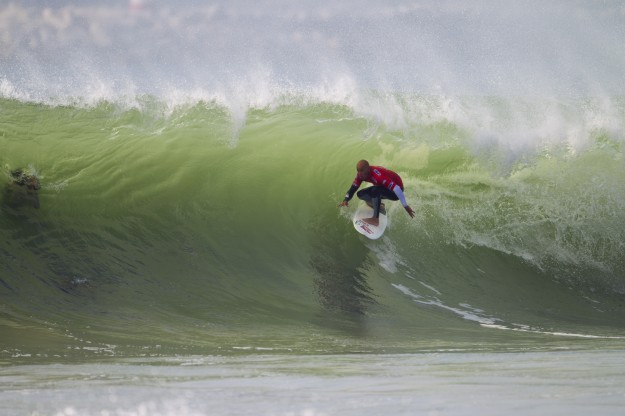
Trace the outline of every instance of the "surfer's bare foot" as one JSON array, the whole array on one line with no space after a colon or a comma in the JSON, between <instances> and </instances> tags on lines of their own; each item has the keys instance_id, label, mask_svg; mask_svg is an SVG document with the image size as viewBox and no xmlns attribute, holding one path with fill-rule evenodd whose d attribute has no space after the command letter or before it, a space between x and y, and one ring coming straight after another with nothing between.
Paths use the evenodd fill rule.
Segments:
<instances>
[{"instance_id":1,"label":"surfer's bare foot","mask_svg":"<svg viewBox=\"0 0 625 416\"><path fill-rule=\"evenodd\" d=\"M364 221L364 222L370 225L377 226L379 225L379 218L366 218L362 220Z\"/></svg>"}]
</instances>

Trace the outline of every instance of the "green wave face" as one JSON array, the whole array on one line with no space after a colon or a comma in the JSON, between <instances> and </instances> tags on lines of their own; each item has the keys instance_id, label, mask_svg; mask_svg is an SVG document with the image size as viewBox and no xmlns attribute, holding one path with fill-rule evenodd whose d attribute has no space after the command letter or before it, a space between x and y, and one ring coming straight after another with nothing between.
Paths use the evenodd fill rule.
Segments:
<instances>
[{"instance_id":1,"label":"green wave face","mask_svg":"<svg viewBox=\"0 0 625 416\"><path fill-rule=\"evenodd\" d=\"M583 126L574 120L604 114L602 104L589 99L560 102L495 98L445 97L371 92L362 96L359 105L312 99L307 95L285 95L271 105L246 105L242 111L217 100L171 105L155 97L142 97L130 106L104 101L94 104L53 105L6 99L0 101L0 138L3 197L1 204L0 322L5 350L48 354L124 354L196 352L232 352L266 348L293 352L412 351L435 348L501 348L505 345L544 347L566 342L618 342L623 333L625 187L622 131L602 126ZM355 199L346 210L337 207L354 178L356 161L364 158L398 172L404 180L406 197L418 215L411 220L398 203L388 203L390 224L382 240L368 241L353 231L350 218L358 203ZM38 209L32 203L32 192L15 185L9 173L18 167L39 178ZM622 100L612 100L611 120L625 120ZM556 116L559 128L545 131L545 124Z\"/></svg>"},{"instance_id":2,"label":"green wave face","mask_svg":"<svg viewBox=\"0 0 625 416\"><path fill-rule=\"evenodd\" d=\"M625 276L625 162L623 155L625 120L625 44L623 40L623 6L618 2L507 2L501 5L453 0L337 1L126 1L25 0L0 6L0 364L40 359L231 354L274 351L293 354L575 348L623 348ZM388 202L389 225L382 239L370 242L355 232L350 221L359 201L337 208L354 179L360 158L393 170L402 176L407 200L417 214L411 219L398 203Z\"/></svg>"}]
</instances>

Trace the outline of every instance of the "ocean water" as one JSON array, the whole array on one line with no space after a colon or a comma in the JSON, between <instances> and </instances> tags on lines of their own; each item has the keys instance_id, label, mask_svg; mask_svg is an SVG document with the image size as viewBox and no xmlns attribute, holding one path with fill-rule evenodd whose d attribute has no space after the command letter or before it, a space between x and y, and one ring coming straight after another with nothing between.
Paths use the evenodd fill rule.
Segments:
<instances>
[{"instance_id":1,"label":"ocean water","mask_svg":"<svg viewBox=\"0 0 625 416\"><path fill-rule=\"evenodd\" d=\"M458 1L234 2L113 1L109 2L31 1L0 5L0 321L1 414L105 415L164 414L264 414L268 415L397 414L617 414L625 404L623 383L625 348L625 75L625 10L619 2L524 2L502 5ZM358 202L343 210L337 207L354 178L356 161L364 158L399 172L416 218L409 218L398 203L388 205L390 224L383 238L372 242L354 232L350 219ZM41 188L31 192L12 183L10 172L19 168L39 179Z\"/></svg>"}]
</instances>

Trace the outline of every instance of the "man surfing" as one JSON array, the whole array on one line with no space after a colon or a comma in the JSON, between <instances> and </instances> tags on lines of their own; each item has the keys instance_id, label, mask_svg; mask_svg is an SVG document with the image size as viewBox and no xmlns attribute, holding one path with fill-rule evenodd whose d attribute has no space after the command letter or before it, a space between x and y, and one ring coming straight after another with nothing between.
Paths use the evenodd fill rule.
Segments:
<instances>
[{"instance_id":1,"label":"man surfing","mask_svg":"<svg viewBox=\"0 0 625 416\"><path fill-rule=\"evenodd\" d=\"M363 181L369 182L375 185L359 191L357 194L358 198L364 201L374 209L374 217L363 219L365 223L375 226L379 226L379 218L380 210L383 205L381 199L387 199L395 201L400 200L404 208L410 217L414 217L415 213L411 207L407 205L403 191L403 183L401 178L397 173L379 166L370 166L367 160L360 160L357 164L357 175L352 185L348 191L344 199L339 205L339 207L347 206L352 197Z\"/></svg>"}]
</instances>

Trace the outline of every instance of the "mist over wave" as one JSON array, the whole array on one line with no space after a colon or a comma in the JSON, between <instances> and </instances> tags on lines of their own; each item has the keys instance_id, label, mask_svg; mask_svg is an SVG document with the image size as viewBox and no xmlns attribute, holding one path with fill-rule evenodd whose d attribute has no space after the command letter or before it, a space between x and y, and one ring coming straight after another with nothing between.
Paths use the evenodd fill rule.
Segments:
<instances>
[{"instance_id":1,"label":"mist over wave","mask_svg":"<svg viewBox=\"0 0 625 416\"><path fill-rule=\"evenodd\" d=\"M411 133L411 127L429 119L450 121L472 130L476 148L487 148L495 143L517 158L517 154L545 146L564 145L577 150L588 145L588 132L602 131L615 138L622 129L623 103L617 98L625 93L625 47L622 40L625 29L625 10L619 2L596 4L581 2L517 2L512 5L495 6L489 3L448 1L402 1L387 5L376 2L317 2L305 5L279 1L171 2L151 1L77 2L68 1L9 3L0 8L0 93L3 97L51 104L94 105L103 100L127 107L144 107L146 96L156 97L168 115L178 106L207 102L224 106L232 117L234 135L244 125L248 109L324 102L352 107L357 114L394 130ZM467 96L486 98L469 101L458 98ZM506 97L494 104L486 97Z\"/></svg>"},{"instance_id":2,"label":"mist over wave","mask_svg":"<svg viewBox=\"0 0 625 416\"><path fill-rule=\"evenodd\" d=\"M235 95L277 85L283 88L325 86L335 90L346 78L360 89L452 94L594 96L623 94L625 82L624 9L620 2L552 2L524 1L498 6L489 2L429 1L401 1L386 5L375 1L294 3L281 1L169 2L156 0L140 2L115 1L106 3L65 1L8 3L0 8L0 60L4 80L28 98L45 100L51 97L87 97L108 99L147 93L167 96L173 90L191 94L223 93Z\"/></svg>"}]
</instances>

